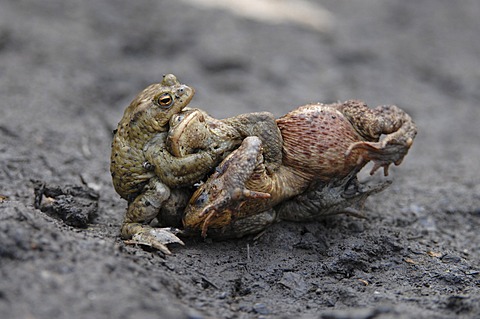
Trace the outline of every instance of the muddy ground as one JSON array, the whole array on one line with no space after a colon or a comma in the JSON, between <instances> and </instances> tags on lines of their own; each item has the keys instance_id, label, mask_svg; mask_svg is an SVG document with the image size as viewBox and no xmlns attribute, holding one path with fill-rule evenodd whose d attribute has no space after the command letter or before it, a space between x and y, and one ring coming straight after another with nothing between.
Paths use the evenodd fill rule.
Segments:
<instances>
[{"instance_id":1,"label":"muddy ground","mask_svg":"<svg viewBox=\"0 0 480 319\"><path fill-rule=\"evenodd\" d=\"M480 40L480 5L478 1L345 1L333 0L309 3L322 6L331 16L329 28L320 30L294 22L274 24L176 0L99 1L5 0L0 3L0 301L0 318L353 318L471 318L480 316L480 126ZM172 247L173 255L165 257L158 252L124 244L117 235L126 203L113 191L108 167L112 132L128 103L143 87L170 72L198 90L193 102L218 118L258 110L269 110L279 117L296 106L313 101L329 102L354 98L366 101L369 105L396 104L408 111L418 124L419 133L412 150L402 165L391 169L392 187L366 201L366 220L342 215L311 224L282 223L272 226L262 237L219 242L187 239L185 247ZM63 221L34 208L33 180L62 185L88 185L100 192L98 216L84 229L66 225Z\"/></svg>"}]
</instances>

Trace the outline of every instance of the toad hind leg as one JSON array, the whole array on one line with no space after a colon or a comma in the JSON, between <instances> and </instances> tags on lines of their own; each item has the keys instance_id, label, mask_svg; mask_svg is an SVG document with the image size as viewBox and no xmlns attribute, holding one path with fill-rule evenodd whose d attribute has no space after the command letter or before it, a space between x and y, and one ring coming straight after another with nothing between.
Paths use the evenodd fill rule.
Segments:
<instances>
[{"instance_id":1,"label":"toad hind leg","mask_svg":"<svg viewBox=\"0 0 480 319\"><path fill-rule=\"evenodd\" d=\"M137 244L149 246L159 250L166 254L171 254L166 245L173 243L178 243L183 245L183 242L175 235L180 232L172 228L154 228L148 225L151 220L157 216L163 203L170 197L170 189L162 183L156 178L152 178L145 187L143 192L135 198L135 200L128 205L127 212L121 228L121 235L127 244Z\"/></svg>"},{"instance_id":2,"label":"toad hind leg","mask_svg":"<svg viewBox=\"0 0 480 319\"><path fill-rule=\"evenodd\" d=\"M384 168L384 176L388 176L388 168L390 164L399 165L409 150L417 133L417 129L415 124L407 113L394 105L389 105L379 106L373 109L369 109L364 103L357 101L348 101L338 106L338 109L345 115L356 130L367 141L353 143L346 152L346 157L358 150L361 158L364 162L372 160L374 164L370 174L382 167ZM381 141L380 139L381 135L385 135Z\"/></svg>"}]
</instances>

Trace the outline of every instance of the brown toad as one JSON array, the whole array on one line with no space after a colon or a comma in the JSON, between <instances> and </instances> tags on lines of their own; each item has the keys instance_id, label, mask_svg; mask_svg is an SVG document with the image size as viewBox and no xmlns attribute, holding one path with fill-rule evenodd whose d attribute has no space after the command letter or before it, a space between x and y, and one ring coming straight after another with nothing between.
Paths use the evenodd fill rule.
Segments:
<instances>
[{"instance_id":1,"label":"brown toad","mask_svg":"<svg viewBox=\"0 0 480 319\"><path fill-rule=\"evenodd\" d=\"M391 163L399 165L411 146L416 133L416 127L409 115L395 106L381 106L371 110L359 100L335 104L313 104L300 107L275 121L283 138L260 138L253 136L245 139L240 147L229 155L217 168L215 173L195 192L185 213L184 224L187 231L194 232L200 231L204 237L208 228L211 235L219 237L237 237L260 231L276 220L287 220L304 221L331 214L343 212L352 212L352 208L365 200L370 194L378 192L386 187L389 183L382 183L373 187L362 185L357 182L356 175L364 165L370 161L374 163L371 174L383 166L385 176ZM264 157L263 147L267 142L270 149L280 146L282 150L273 161L281 164L267 170L271 158ZM234 121L230 123L236 127L240 124Z\"/></svg>"}]
</instances>

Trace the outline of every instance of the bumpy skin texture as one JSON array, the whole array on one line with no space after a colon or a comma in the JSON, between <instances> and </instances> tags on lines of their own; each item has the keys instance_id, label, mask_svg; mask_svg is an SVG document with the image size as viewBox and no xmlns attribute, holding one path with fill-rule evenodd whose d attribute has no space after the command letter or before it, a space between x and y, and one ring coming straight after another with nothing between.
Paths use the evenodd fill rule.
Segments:
<instances>
[{"instance_id":1,"label":"bumpy skin texture","mask_svg":"<svg viewBox=\"0 0 480 319\"><path fill-rule=\"evenodd\" d=\"M213 118L203 111L199 109L193 109L187 108L183 111L173 116L170 121L170 128L166 142L168 151L175 157L187 157L191 154L204 152L211 153L214 158L214 152L223 151L231 151L240 145L244 137L237 129L221 120Z\"/></svg>"},{"instance_id":2,"label":"bumpy skin texture","mask_svg":"<svg viewBox=\"0 0 480 319\"><path fill-rule=\"evenodd\" d=\"M355 168L362 167L371 159L374 163L371 175L379 168L383 167L387 176L389 164L399 165L411 146L416 134L416 127L409 115L394 105L380 106L371 110L365 103L353 100L335 104L312 104L300 107L276 121L284 139L283 149L284 159L284 164L292 167L298 171L302 171L309 179L314 178L323 181L328 181L333 178L343 178ZM379 142L380 135L385 135L384 139Z\"/></svg>"},{"instance_id":3,"label":"bumpy skin texture","mask_svg":"<svg viewBox=\"0 0 480 319\"><path fill-rule=\"evenodd\" d=\"M128 201L132 201L143 189L150 179L155 176L152 164L147 162L147 157L145 153L145 146L154 138L160 136L168 131L168 123L171 117L182 110L190 101L194 94L194 90L188 86L180 84L174 75L165 75L161 83L151 85L138 94L126 109L122 118L114 132L114 136L112 144L111 163L110 167L114 188L120 196Z\"/></svg>"},{"instance_id":4,"label":"bumpy skin texture","mask_svg":"<svg viewBox=\"0 0 480 319\"><path fill-rule=\"evenodd\" d=\"M149 86L136 97L127 109L116 130L112 146L111 168L113 183L117 192L129 202L122 229L122 237L131 243L148 245L169 253L166 244L174 242L182 243L173 230L152 227L148 224L156 217L161 226L179 226L183 216L184 235L207 235L220 238L237 237L258 232L277 220L304 221L339 212L356 213L354 207L360 205L368 196L385 188L388 183L372 186L360 185L355 176L368 161L374 162L372 173L383 166L386 176L391 163L399 164L407 153L416 134L416 128L410 117L396 106L385 106L369 109L364 103L356 101L334 104L313 104L300 107L277 120L269 112L249 113L222 120L214 119L200 109L191 109L187 107L194 93L194 89L179 83L174 75L166 75L161 83ZM201 182L207 174L211 174L206 183ZM195 193L193 185L201 185Z\"/></svg>"},{"instance_id":5,"label":"bumpy skin texture","mask_svg":"<svg viewBox=\"0 0 480 319\"><path fill-rule=\"evenodd\" d=\"M200 232L205 236L208 228L210 235L221 237L236 237L260 231L273 221L281 219L301 221L309 220L325 215L343 212L356 212L350 207L359 206L370 194L378 192L387 187L386 183L370 187L357 183L356 174L368 161L373 161L372 175L381 166L387 176L389 164L400 164L413 142L417 130L410 116L395 106L383 106L371 109L358 100L338 104L313 104L300 107L276 121L283 139L250 137L245 139L240 147L229 155L218 167L215 173L194 193L185 213L184 224L187 231ZM265 158L262 147L268 143L269 150L281 147L282 152L273 159L273 168L267 169L273 157ZM381 134L386 136L380 141Z\"/></svg>"},{"instance_id":6,"label":"bumpy skin texture","mask_svg":"<svg viewBox=\"0 0 480 319\"><path fill-rule=\"evenodd\" d=\"M170 121L173 116L181 112L190 102L194 94L194 89L180 83L173 74L164 75L161 83L151 85L138 94L125 111L123 117L119 123L113 138L110 168L114 187L121 197L128 201L128 206L121 231L122 237L133 243L149 245L164 251L169 252L162 243L181 242L178 238L160 229L154 229L146 224L163 212L167 221L173 220L168 215L172 210L185 205L192 190L177 190L183 186L189 186L199 181L214 167L223 159L224 147L233 147L231 141L214 148L207 147L207 151L186 154L182 156L175 156L166 150L166 146ZM178 205L165 205L167 200Z\"/></svg>"}]
</instances>

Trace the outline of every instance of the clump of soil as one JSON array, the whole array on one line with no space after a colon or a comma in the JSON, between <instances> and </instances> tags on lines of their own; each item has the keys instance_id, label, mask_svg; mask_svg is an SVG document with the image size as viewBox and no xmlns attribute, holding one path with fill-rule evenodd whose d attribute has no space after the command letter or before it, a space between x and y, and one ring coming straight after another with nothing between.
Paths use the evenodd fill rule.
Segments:
<instances>
[{"instance_id":1,"label":"clump of soil","mask_svg":"<svg viewBox=\"0 0 480 319\"><path fill-rule=\"evenodd\" d=\"M51 216L62 220L68 225L80 228L86 228L90 222L92 222L97 213L98 207L99 194L92 189L81 185L67 185L63 186L57 185L50 185L40 181L33 181L34 189L34 207Z\"/></svg>"}]
</instances>

